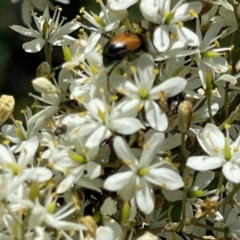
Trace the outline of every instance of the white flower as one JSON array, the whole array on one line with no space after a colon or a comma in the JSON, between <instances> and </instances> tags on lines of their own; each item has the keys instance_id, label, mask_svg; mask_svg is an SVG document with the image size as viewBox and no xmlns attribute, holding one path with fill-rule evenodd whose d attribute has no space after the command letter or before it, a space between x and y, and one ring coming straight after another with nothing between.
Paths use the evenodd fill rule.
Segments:
<instances>
[{"instance_id":1,"label":"white flower","mask_svg":"<svg viewBox=\"0 0 240 240\"><path fill-rule=\"evenodd\" d=\"M229 27L227 31L228 35L234 32L238 29L237 21L234 12L233 14L233 10L226 9L225 7L220 7L219 10L219 16L214 16L212 19L211 17L211 21L218 22L222 23L223 27ZM238 6L237 9L237 13L239 16L240 10L240 6Z\"/></svg>"},{"instance_id":2,"label":"white flower","mask_svg":"<svg viewBox=\"0 0 240 240\"><path fill-rule=\"evenodd\" d=\"M29 25L31 25L31 17L30 12L29 10L32 6L41 11L45 11L44 10L48 5L52 10L53 8L53 4L48 0L40 0L42 1L36 0L23 0L22 7L22 16L24 24ZM56 1L65 4L69 4L70 2L70 0L54 0ZM16 3L20 1L21 0L11 0L12 3Z\"/></svg>"},{"instance_id":3,"label":"white flower","mask_svg":"<svg viewBox=\"0 0 240 240\"><path fill-rule=\"evenodd\" d=\"M161 101L166 101L167 98L174 96L183 91L187 83L185 79L178 77L171 78L167 80L156 86L153 86L156 76L154 72L154 66L155 64L150 54L143 54L138 60L137 66L137 70L133 69L133 76L135 83L127 79L120 75L112 74L110 79L113 86L117 91L126 96L122 101L123 104L128 105L129 108L141 110L144 106L145 116L150 126L159 131L163 131L167 129L168 123L166 115L163 111L155 101L159 99Z\"/></svg>"},{"instance_id":4,"label":"white flower","mask_svg":"<svg viewBox=\"0 0 240 240\"><path fill-rule=\"evenodd\" d=\"M183 182L180 176L174 171L166 166L166 162L162 159L158 160L154 159L155 155L159 150L164 140L164 134L151 131L149 131L146 135L143 151L139 160L135 157L133 153L124 139L120 137L116 137L114 140L114 148L118 157L129 167L129 171L125 171L120 173L117 173L107 178L104 183L104 188L111 191L117 191L125 201L130 199L135 196L137 204L140 209L143 213L148 214L152 212L154 208L154 202L153 185L160 186L167 189L175 190L183 186Z\"/></svg>"},{"instance_id":5,"label":"white flower","mask_svg":"<svg viewBox=\"0 0 240 240\"><path fill-rule=\"evenodd\" d=\"M222 132L215 125L211 124L207 124L202 132L198 133L197 136L198 141L205 152L211 156L197 156L189 157L186 165L191 168L200 171L206 171L216 169L222 167L222 171L225 177L230 181L234 183L240 183L240 148L239 150L240 135L236 141L231 143L229 137L229 132L226 128L227 135L226 139Z\"/></svg>"},{"instance_id":6,"label":"white flower","mask_svg":"<svg viewBox=\"0 0 240 240\"><path fill-rule=\"evenodd\" d=\"M149 1L145 1L141 1L140 8L142 13L145 18L152 22L159 24L160 26L156 27L153 34L153 41L154 45L159 52L165 52L169 48L170 42L170 32L174 39L178 39L189 46L199 46L200 43L197 35L187 28L183 26L183 22L198 17L197 14L201 11L202 5L201 3L196 1L188 3L183 3L183 1L179 1L171 10L171 0L161 0L155 1L157 6L154 12L149 11Z\"/></svg>"},{"instance_id":7,"label":"white flower","mask_svg":"<svg viewBox=\"0 0 240 240\"><path fill-rule=\"evenodd\" d=\"M222 228L222 229L226 228L227 236L231 239L239 239L240 237L240 229L239 231L240 220L239 211L236 206L234 207L233 207L231 211L229 211L224 212L229 214L228 215L225 221L225 223L223 222L216 222L214 225L214 227L218 228ZM226 237L224 233L219 231L213 230L214 234L218 239ZM229 209L228 207L227 210ZM226 215L228 214L224 214Z\"/></svg>"},{"instance_id":8,"label":"white flower","mask_svg":"<svg viewBox=\"0 0 240 240\"><path fill-rule=\"evenodd\" d=\"M218 22L214 23L213 23L204 36L202 39L202 35L200 27L199 20L197 19L196 23L197 23L196 27L197 29L196 31L199 37L200 42L200 46L198 47L199 51L199 53L195 54L195 61L198 67L199 76L202 83L203 88L205 89L206 87L206 73L209 69L214 75L215 71L217 73L223 73L227 71L228 69L228 63L225 58L226 57L222 57L224 51L227 51L231 49L229 48L217 48L216 46L217 42L218 44L217 39L221 38L223 35L219 33L222 27L222 24Z\"/></svg>"},{"instance_id":9,"label":"white flower","mask_svg":"<svg viewBox=\"0 0 240 240\"><path fill-rule=\"evenodd\" d=\"M12 152L4 146L0 144L0 150L1 154L0 159L0 168L4 170L6 172L14 173L16 175L22 175L26 176L26 179L30 179L42 182L46 181L50 179L52 175L51 171L43 167L35 167L34 164L34 159L36 151L38 147L39 142L37 137L36 136L24 142L21 146L21 152L18 158L19 159L16 159Z\"/></svg>"},{"instance_id":10,"label":"white flower","mask_svg":"<svg viewBox=\"0 0 240 240\"><path fill-rule=\"evenodd\" d=\"M66 221L67 217L69 217L80 207L76 203L76 199L73 199L65 205L60 208L59 210L55 211L56 207L56 199L49 190L44 197L44 205L41 205L39 199L37 199L33 202L29 200L22 201L22 204L30 210L31 210L28 216L28 224L29 228L35 231L37 227L42 227L46 228L47 226L56 229L61 230L61 234L67 239L71 239L67 232L72 230L79 231L87 230L87 227L82 224L71 221Z\"/></svg>"},{"instance_id":11,"label":"white flower","mask_svg":"<svg viewBox=\"0 0 240 240\"><path fill-rule=\"evenodd\" d=\"M136 119L137 111L134 111L125 104L121 103L117 104L113 101L111 105L108 105L104 95L104 91L101 87L100 91L103 99L98 98L94 98L83 104L89 113L86 123L76 127L72 132L72 137L75 138L76 136L81 137L86 137L86 141L85 146L88 148L93 148L99 146L103 140L110 138L114 132L128 135L136 132L143 127L140 121Z\"/></svg>"},{"instance_id":12,"label":"white flower","mask_svg":"<svg viewBox=\"0 0 240 240\"><path fill-rule=\"evenodd\" d=\"M98 1L102 10L99 15L99 16L92 12L90 14L83 8L79 11L82 13L84 13L84 17L93 25L96 27L94 28L89 27L85 26L85 27L95 31L103 33L111 31L117 28L120 24L120 20L116 18L119 17L118 16L117 12L113 12L107 7L109 6L105 6L102 1ZM122 17L120 18L124 18L127 16L127 12L125 11Z\"/></svg>"},{"instance_id":13,"label":"white flower","mask_svg":"<svg viewBox=\"0 0 240 240\"><path fill-rule=\"evenodd\" d=\"M74 31L80 27L80 23L74 20L63 25L63 19L60 23L59 21L61 9L59 8L55 10L52 20L50 16L48 7L44 10L43 16L37 17L35 13L32 10L32 15L34 19L35 23L37 27L37 31L31 28L28 29L17 25L10 26L13 30L25 36L35 38L35 40L23 44L23 49L27 52L34 53L40 51L44 47L45 43L49 43L53 45L61 45L63 39L67 44L71 44L76 40L68 35L68 34Z\"/></svg>"}]
</instances>

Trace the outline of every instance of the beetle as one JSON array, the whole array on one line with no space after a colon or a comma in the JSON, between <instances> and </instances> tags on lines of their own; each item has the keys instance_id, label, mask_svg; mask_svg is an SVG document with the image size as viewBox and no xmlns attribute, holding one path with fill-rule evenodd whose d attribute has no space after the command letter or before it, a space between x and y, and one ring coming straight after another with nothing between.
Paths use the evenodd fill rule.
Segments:
<instances>
[{"instance_id":1,"label":"beetle","mask_svg":"<svg viewBox=\"0 0 240 240\"><path fill-rule=\"evenodd\" d=\"M142 49L144 45L144 42L140 34L132 33L123 33L121 34L113 37L109 39L109 40L104 47L103 52L103 63L104 67L107 67L114 63L118 63L125 57L135 53Z\"/></svg>"}]
</instances>

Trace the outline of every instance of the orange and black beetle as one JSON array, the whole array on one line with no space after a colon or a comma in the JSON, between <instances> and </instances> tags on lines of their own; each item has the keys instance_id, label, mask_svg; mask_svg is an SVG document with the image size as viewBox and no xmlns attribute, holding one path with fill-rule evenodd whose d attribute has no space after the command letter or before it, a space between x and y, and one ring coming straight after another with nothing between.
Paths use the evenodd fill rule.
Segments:
<instances>
[{"instance_id":1,"label":"orange and black beetle","mask_svg":"<svg viewBox=\"0 0 240 240\"><path fill-rule=\"evenodd\" d=\"M132 33L123 33L121 34L113 37L109 39L109 40L104 47L103 52L103 64L105 68L113 63L118 63L125 57L135 53L142 49L144 45L143 39L142 39L141 35Z\"/></svg>"}]
</instances>

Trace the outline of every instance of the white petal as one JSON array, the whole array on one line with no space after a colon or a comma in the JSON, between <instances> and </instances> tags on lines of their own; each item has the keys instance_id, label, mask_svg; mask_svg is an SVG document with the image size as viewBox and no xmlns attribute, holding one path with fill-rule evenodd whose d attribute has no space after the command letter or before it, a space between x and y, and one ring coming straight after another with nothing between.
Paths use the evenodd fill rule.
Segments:
<instances>
[{"instance_id":1,"label":"white petal","mask_svg":"<svg viewBox=\"0 0 240 240\"><path fill-rule=\"evenodd\" d=\"M237 79L233 76L228 74L224 74L222 75L217 79L216 83L219 84L221 83L221 86L225 86L226 82L230 83L231 85L235 85L237 83Z\"/></svg>"},{"instance_id":2,"label":"white petal","mask_svg":"<svg viewBox=\"0 0 240 240\"><path fill-rule=\"evenodd\" d=\"M194 181L192 188L191 186L191 191L195 191L201 189L205 189L210 183L214 178L214 172L210 171L208 172L199 172L196 177Z\"/></svg>"},{"instance_id":3,"label":"white petal","mask_svg":"<svg viewBox=\"0 0 240 240\"><path fill-rule=\"evenodd\" d=\"M182 21L186 21L194 18L189 14L189 12L192 8L197 14L201 11L202 7L202 4L200 2L196 2L196 1L194 2L186 3L182 4L179 8L176 9L174 16L173 22L178 23L176 22Z\"/></svg>"},{"instance_id":4,"label":"white petal","mask_svg":"<svg viewBox=\"0 0 240 240\"><path fill-rule=\"evenodd\" d=\"M170 190L175 190L181 188L183 185L183 181L179 174L172 170L167 168L157 168L155 169L151 169L150 171L147 179L152 183L158 186L163 186L163 188Z\"/></svg>"},{"instance_id":5,"label":"white petal","mask_svg":"<svg viewBox=\"0 0 240 240\"><path fill-rule=\"evenodd\" d=\"M33 29L30 29L22 27L17 25L12 25L14 26L10 26L10 28L19 33L25 36L30 37L36 38L40 38L42 37L39 32Z\"/></svg>"},{"instance_id":6,"label":"white petal","mask_svg":"<svg viewBox=\"0 0 240 240\"><path fill-rule=\"evenodd\" d=\"M19 157L18 161L19 165L23 167L24 168L29 162L32 165L32 162L29 161L32 161L33 160L33 156L34 156L36 151L38 147L39 141L37 137L35 135L34 137L30 139L24 143L23 148Z\"/></svg>"},{"instance_id":7,"label":"white petal","mask_svg":"<svg viewBox=\"0 0 240 240\"><path fill-rule=\"evenodd\" d=\"M153 72L154 66L155 64L151 55L149 54L143 54L138 60L137 67L138 65L138 76L139 76L142 87L143 87L148 90L150 90L152 87L155 79L155 75Z\"/></svg>"},{"instance_id":8,"label":"white petal","mask_svg":"<svg viewBox=\"0 0 240 240\"><path fill-rule=\"evenodd\" d=\"M107 126L102 125L90 135L89 136L85 144L87 148L94 148L100 145L102 141L106 138L110 137L110 131L105 127Z\"/></svg>"},{"instance_id":9,"label":"white petal","mask_svg":"<svg viewBox=\"0 0 240 240\"><path fill-rule=\"evenodd\" d=\"M96 238L94 239L99 240L114 240L114 233L112 229L110 227L106 226L101 226L97 228L96 233Z\"/></svg>"},{"instance_id":10,"label":"white petal","mask_svg":"<svg viewBox=\"0 0 240 240\"><path fill-rule=\"evenodd\" d=\"M158 27L154 30L153 37L153 43L156 48L160 53L165 52L168 48L170 44L169 30L168 29L166 25L162 25Z\"/></svg>"},{"instance_id":11,"label":"white petal","mask_svg":"<svg viewBox=\"0 0 240 240\"><path fill-rule=\"evenodd\" d=\"M182 200L183 196L183 192L182 190L178 190L172 191L166 189L162 189L162 191L161 191L164 196L166 199L167 200L171 202L173 202L177 201Z\"/></svg>"},{"instance_id":12,"label":"white petal","mask_svg":"<svg viewBox=\"0 0 240 240\"><path fill-rule=\"evenodd\" d=\"M125 160L131 160L136 167L138 165L138 161L132 152L125 140L121 137L118 136L114 138L114 142L113 143L114 149L117 155L120 159L124 161Z\"/></svg>"},{"instance_id":13,"label":"white petal","mask_svg":"<svg viewBox=\"0 0 240 240\"><path fill-rule=\"evenodd\" d=\"M187 83L186 79L179 77L174 77L172 78L168 78L170 79L166 80L157 86L153 88L150 92L152 98L154 99L158 99L159 97L159 92L164 92L164 93L167 99L168 98L174 96L175 96L184 90L187 84Z\"/></svg>"},{"instance_id":14,"label":"white petal","mask_svg":"<svg viewBox=\"0 0 240 240\"><path fill-rule=\"evenodd\" d=\"M137 0L127 0L129 1L123 0L112 0L108 1L109 3L109 7L114 10L124 10L126 9L137 2L139 1Z\"/></svg>"},{"instance_id":15,"label":"white petal","mask_svg":"<svg viewBox=\"0 0 240 240\"><path fill-rule=\"evenodd\" d=\"M60 37L66 35L67 35L72 32L78 29L81 25L79 22L75 21L73 22L69 22L62 26L56 31L53 34L54 37Z\"/></svg>"},{"instance_id":16,"label":"white petal","mask_svg":"<svg viewBox=\"0 0 240 240\"><path fill-rule=\"evenodd\" d=\"M38 168L26 169L24 170L24 174L28 174L27 175L30 173L29 177L27 178L40 182L44 182L49 180L50 178L51 180L52 175L52 171L46 168L42 167L36 167Z\"/></svg>"},{"instance_id":17,"label":"white petal","mask_svg":"<svg viewBox=\"0 0 240 240\"><path fill-rule=\"evenodd\" d=\"M122 134L126 134L128 135L136 132L143 127L142 126L141 122L137 119L133 118L118 118L120 119L113 120L111 124L112 126L112 130L113 130L118 133Z\"/></svg>"},{"instance_id":18,"label":"white petal","mask_svg":"<svg viewBox=\"0 0 240 240\"><path fill-rule=\"evenodd\" d=\"M137 189L136 194L136 201L139 208L142 212L146 214L150 214L153 210L154 209L154 205L155 201L153 191L151 187L146 182L144 179L140 179L139 177L140 182L135 184L142 186L141 187L141 189Z\"/></svg>"},{"instance_id":19,"label":"white petal","mask_svg":"<svg viewBox=\"0 0 240 240\"><path fill-rule=\"evenodd\" d=\"M162 19L161 15L158 13L160 5L160 1L150 0L141 0L140 3L140 9L143 16L146 19L150 22L156 23L159 24L161 23L161 19Z\"/></svg>"},{"instance_id":20,"label":"white petal","mask_svg":"<svg viewBox=\"0 0 240 240\"><path fill-rule=\"evenodd\" d=\"M161 146L162 145L165 138L163 133L156 132L152 130L150 130L145 134L145 138L149 138L147 139L146 139L144 144L149 147L144 148L140 159L139 162L140 162L140 166L138 166L142 168L144 167L148 167L151 163L154 157L159 150L160 150Z\"/></svg>"},{"instance_id":21,"label":"white petal","mask_svg":"<svg viewBox=\"0 0 240 240\"><path fill-rule=\"evenodd\" d=\"M209 122L205 127L203 131L198 134L197 135L198 141L205 152L207 152L209 155L223 157L224 155L223 151L225 143L225 138L223 134L219 129L218 127L213 124L209 124ZM218 151L215 150L217 147Z\"/></svg>"},{"instance_id":22,"label":"white petal","mask_svg":"<svg viewBox=\"0 0 240 240\"><path fill-rule=\"evenodd\" d=\"M240 167L237 165L229 161L226 163L225 163L222 170L225 177L231 182L238 184L240 183Z\"/></svg>"},{"instance_id":23,"label":"white petal","mask_svg":"<svg viewBox=\"0 0 240 240\"><path fill-rule=\"evenodd\" d=\"M93 162L89 162L86 167L86 169L89 175L89 178L92 179L99 177L101 174L101 165L98 164Z\"/></svg>"},{"instance_id":24,"label":"white petal","mask_svg":"<svg viewBox=\"0 0 240 240\"><path fill-rule=\"evenodd\" d=\"M0 144L0 153L1 151L0 160L0 164L4 166L7 162L10 162L16 164L16 160L15 160L14 156L11 151L7 149L4 145Z\"/></svg>"},{"instance_id":25,"label":"white petal","mask_svg":"<svg viewBox=\"0 0 240 240\"><path fill-rule=\"evenodd\" d=\"M166 115L154 101L146 101L144 106L146 117L146 118L150 126L158 131L164 131L166 130L168 125L168 121Z\"/></svg>"},{"instance_id":26,"label":"white petal","mask_svg":"<svg viewBox=\"0 0 240 240\"><path fill-rule=\"evenodd\" d=\"M42 38L39 38L34 40L23 44L23 49L27 52L32 53L39 52L43 47L46 41Z\"/></svg>"},{"instance_id":27,"label":"white petal","mask_svg":"<svg viewBox=\"0 0 240 240\"><path fill-rule=\"evenodd\" d=\"M177 38L183 42L188 44L188 46L193 46L195 47L200 45L200 41L198 36L193 32L187 28L185 27L178 27L178 25L174 24L170 24L169 26L169 30L173 33L179 37Z\"/></svg>"},{"instance_id":28,"label":"white petal","mask_svg":"<svg viewBox=\"0 0 240 240\"><path fill-rule=\"evenodd\" d=\"M186 165L191 168L200 171L205 171L212 170L216 169L220 167L224 164L224 162L221 158L217 157L201 156L194 156L196 157L192 157L188 158Z\"/></svg>"},{"instance_id":29,"label":"white petal","mask_svg":"<svg viewBox=\"0 0 240 240\"><path fill-rule=\"evenodd\" d=\"M131 179L134 175L135 174L131 171L127 171L122 173L117 173L107 178L104 183L103 187L108 190L111 191L118 191L131 182Z\"/></svg>"}]
</instances>

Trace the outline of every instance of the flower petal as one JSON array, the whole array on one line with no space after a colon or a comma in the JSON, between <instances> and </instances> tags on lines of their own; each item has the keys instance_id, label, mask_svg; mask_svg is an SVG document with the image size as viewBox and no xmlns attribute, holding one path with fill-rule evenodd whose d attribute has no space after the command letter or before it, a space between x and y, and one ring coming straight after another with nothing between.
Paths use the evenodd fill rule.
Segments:
<instances>
[{"instance_id":1,"label":"flower petal","mask_svg":"<svg viewBox=\"0 0 240 240\"><path fill-rule=\"evenodd\" d=\"M235 164L230 161L226 162L228 163L225 163L222 170L225 177L231 182L238 184L240 183L240 167L236 164Z\"/></svg>"},{"instance_id":2,"label":"flower petal","mask_svg":"<svg viewBox=\"0 0 240 240\"><path fill-rule=\"evenodd\" d=\"M166 130L168 125L168 121L166 115L157 104L153 101L146 101L144 105L145 112L146 116L146 118L150 126L158 131L164 131Z\"/></svg>"},{"instance_id":3,"label":"flower petal","mask_svg":"<svg viewBox=\"0 0 240 240\"><path fill-rule=\"evenodd\" d=\"M224 162L221 158L217 157L203 156L196 156L188 158L186 165L187 166L193 169L200 171L205 171L212 170L216 169L220 167L224 164Z\"/></svg>"},{"instance_id":4,"label":"flower petal","mask_svg":"<svg viewBox=\"0 0 240 240\"><path fill-rule=\"evenodd\" d=\"M104 188L110 191L118 191L123 188L130 182L132 177L133 177L134 173L131 171L125 171L127 172L113 174L112 176L108 177L105 181L103 185Z\"/></svg>"},{"instance_id":5,"label":"flower petal","mask_svg":"<svg viewBox=\"0 0 240 240\"><path fill-rule=\"evenodd\" d=\"M29 42L23 44L23 49L27 52L32 53L39 52L43 47L46 41L42 38L37 38L39 39L35 39Z\"/></svg>"}]
</instances>

